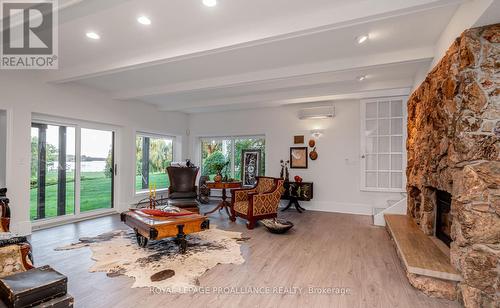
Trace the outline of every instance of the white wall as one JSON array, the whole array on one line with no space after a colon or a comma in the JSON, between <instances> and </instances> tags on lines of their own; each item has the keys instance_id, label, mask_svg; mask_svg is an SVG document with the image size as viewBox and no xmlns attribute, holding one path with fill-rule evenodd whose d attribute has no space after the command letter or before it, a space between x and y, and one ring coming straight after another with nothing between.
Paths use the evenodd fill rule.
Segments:
<instances>
[{"instance_id":1,"label":"white wall","mask_svg":"<svg viewBox=\"0 0 500 308\"><path fill-rule=\"evenodd\" d=\"M98 92L88 88L70 85L55 85L43 83L36 78L37 74L32 72L4 71L0 73L0 109L7 110L7 150L6 185L9 190L12 208L12 218L11 227L13 231L28 234L31 230L31 224L29 220L30 147L30 130L32 114L36 113L113 125L117 127L117 134L116 138L118 171L116 186L115 204L118 210L126 209L135 199L134 190L135 168L135 131L141 131L176 135L179 143L178 148L187 149L186 130L188 126L188 118L186 114L159 112L155 107L145 104L111 100L105 93ZM181 152L176 159L183 159L187 153Z\"/></svg>"},{"instance_id":2,"label":"white wall","mask_svg":"<svg viewBox=\"0 0 500 308\"><path fill-rule=\"evenodd\" d=\"M6 124L7 126L6 119L6 112L2 110L0 110L0 188L5 187L6 165Z\"/></svg>"},{"instance_id":3,"label":"white wall","mask_svg":"<svg viewBox=\"0 0 500 308\"><path fill-rule=\"evenodd\" d=\"M439 62L456 38L460 36L462 32L470 28L487 25L485 24L499 22L498 2L496 5L494 0L469 0L460 5L454 15L436 43L434 58L430 67L429 71Z\"/></svg>"},{"instance_id":4,"label":"white wall","mask_svg":"<svg viewBox=\"0 0 500 308\"><path fill-rule=\"evenodd\" d=\"M402 195L392 193L360 192L360 101L344 101L335 103L336 115L332 120L298 120L297 113L300 106L291 106L274 108L214 113L194 114L190 116L190 152L192 157L199 164L200 155L199 136L255 135L260 134L266 135L266 175L278 177L280 172L280 159L289 159L289 147L293 145L293 135L304 135L309 138L311 129L325 129L324 135L317 141L318 160L309 162L309 168L305 170L297 169L291 169L290 176L300 175L305 181L314 181L314 200L308 204L304 203L306 208L318 210L364 214L372 214L372 207L387 207L385 201L389 199L399 200Z\"/></svg>"}]
</instances>

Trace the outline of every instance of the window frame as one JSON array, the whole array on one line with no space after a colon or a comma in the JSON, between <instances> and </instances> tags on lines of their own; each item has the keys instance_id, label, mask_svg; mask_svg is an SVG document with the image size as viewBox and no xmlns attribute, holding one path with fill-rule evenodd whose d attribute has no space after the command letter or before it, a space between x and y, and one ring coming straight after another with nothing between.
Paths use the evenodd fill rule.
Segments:
<instances>
[{"instance_id":1,"label":"window frame","mask_svg":"<svg viewBox=\"0 0 500 308\"><path fill-rule=\"evenodd\" d=\"M172 142L172 161L177 161L176 146L177 138L175 135L159 133L153 133L145 131L136 131L134 141L134 175L133 180L134 194L137 196L145 195L149 193L149 189L143 189L137 190L136 181L136 172L135 172L138 160L136 154L137 150L136 141L138 137L154 138L159 139L170 139ZM164 192L168 191L168 187L164 188L158 188L156 192ZM149 162L149 157L148 160Z\"/></svg>"},{"instance_id":2,"label":"window frame","mask_svg":"<svg viewBox=\"0 0 500 308\"><path fill-rule=\"evenodd\" d=\"M406 151L407 129L407 108L406 108L408 96L390 96L388 97L380 97L360 100L360 179L360 190L370 192L393 192L397 193L406 192L406 177L407 155ZM387 153L390 158L392 154L402 154L402 165L401 170L402 176L401 187L397 188L387 187L389 188L371 187L366 185L366 171L367 173L366 165L367 153L366 149L367 145L366 141L367 137L365 136L366 128L366 121L371 119L372 120L377 119L377 130L378 128L378 123L379 119L385 119L400 118L391 116L387 118L384 117L380 118L377 113L377 117L368 119L366 113L366 107L368 103L377 103L385 101L391 102L397 100L402 100L402 134L391 134L387 135L390 139L394 136L402 136L401 152L393 152L391 142L389 146L390 151ZM392 168L389 171L389 181L391 181L391 174ZM377 182L378 178L379 168L377 167L376 171L377 173ZM377 147L377 160L380 153ZM389 160L389 164L391 164L391 157ZM389 130L390 132L391 127L390 125Z\"/></svg>"},{"instance_id":3,"label":"window frame","mask_svg":"<svg viewBox=\"0 0 500 308\"><path fill-rule=\"evenodd\" d=\"M239 139L264 139L265 150L266 149L265 153L267 153L267 139L265 134L260 135L256 135L238 135L216 136L198 136L198 151L199 158L200 174L204 173L203 172L203 147L202 145L203 141L213 141L226 140L231 139L231 171L230 176L235 179L235 141ZM264 164L263 168L265 173L267 168ZM266 164L268 159L265 159Z\"/></svg>"}]
</instances>

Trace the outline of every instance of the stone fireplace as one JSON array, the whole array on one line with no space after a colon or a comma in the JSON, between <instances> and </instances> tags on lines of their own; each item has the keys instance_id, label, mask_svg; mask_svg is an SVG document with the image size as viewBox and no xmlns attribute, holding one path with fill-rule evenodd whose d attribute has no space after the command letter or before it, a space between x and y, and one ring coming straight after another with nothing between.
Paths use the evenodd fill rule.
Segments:
<instances>
[{"instance_id":1,"label":"stone fireplace","mask_svg":"<svg viewBox=\"0 0 500 308\"><path fill-rule=\"evenodd\" d=\"M452 222L451 207L452 195L446 192L438 190L436 193L436 215L435 236L443 242L449 247L452 241L451 234Z\"/></svg>"},{"instance_id":2,"label":"stone fireplace","mask_svg":"<svg viewBox=\"0 0 500 308\"><path fill-rule=\"evenodd\" d=\"M407 213L424 233L430 236L437 235L445 242L450 241L450 262L464 279L457 285L458 298L468 307L493 307L499 303L500 284L500 76L500 24L466 30L452 45L443 58L408 100L408 139L407 143L408 159L407 177L408 205Z\"/></svg>"}]
</instances>

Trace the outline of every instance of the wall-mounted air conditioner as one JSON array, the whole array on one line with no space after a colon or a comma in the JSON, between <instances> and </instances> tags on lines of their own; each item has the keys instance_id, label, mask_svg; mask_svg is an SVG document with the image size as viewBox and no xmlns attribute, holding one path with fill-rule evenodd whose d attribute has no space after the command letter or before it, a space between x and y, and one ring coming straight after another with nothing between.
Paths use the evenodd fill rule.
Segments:
<instances>
[{"instance_id":1,"label":"wall-mounted air conditioner","mask_svg":"<svg viewBox=\"0 0 500 308\"><path fill-rule=\"evenodd\" d=\"M298 114L298 118L301 120L308 119L322 119L333 118L335 114L335 109L333 105L331 106L326 106L316 107L306 108L299 110Z\"/></svg>"}]
</instances>

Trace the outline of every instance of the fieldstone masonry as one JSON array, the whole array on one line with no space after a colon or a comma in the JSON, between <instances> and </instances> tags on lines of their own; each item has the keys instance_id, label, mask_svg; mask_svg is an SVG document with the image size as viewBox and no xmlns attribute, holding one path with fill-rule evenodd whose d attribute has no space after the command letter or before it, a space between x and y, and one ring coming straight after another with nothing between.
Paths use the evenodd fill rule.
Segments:
<instances>
[{"instance_id":1,"label":"fieldstone masonry","mask_svg":"<svg viewBox=\"0 0 500 308\"><path fill-rule=\"evenodd\" d=\"M427 235L434 235L436 208L435 190L443 190L452 194L452 241L450 251L451 264L463 275L463 281L457 285L457 294L465 307L500 307L500 118L500 24L466 30L452 45L443 58L408 100L408 139L407 143L408 159L407 169L408 213Z\"/></svg>"}]
</instances>

